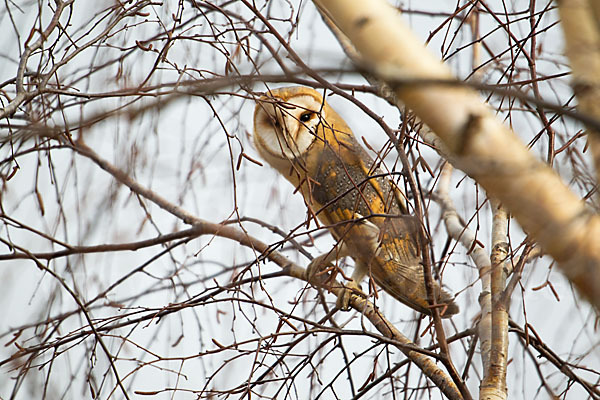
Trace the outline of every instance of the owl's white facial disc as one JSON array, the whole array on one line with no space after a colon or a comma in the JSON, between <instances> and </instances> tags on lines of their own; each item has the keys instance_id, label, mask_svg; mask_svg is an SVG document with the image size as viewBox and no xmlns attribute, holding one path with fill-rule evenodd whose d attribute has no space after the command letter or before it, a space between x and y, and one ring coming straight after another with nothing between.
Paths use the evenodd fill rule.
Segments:
<instances>
[{"instance_id":1,"label":"owl's white facial disc","mask_svg":"<svg viewBox=\"0 0 600 400\"><path fill-rule=\"evenodd\" d=\"M316 139L316 130L321 118L325 118L322 108L322 103L310 95L297 95L284 102L279 103L262 101L257 107L254 120L255 134L255 141L259 149L266 152L275 157L285 159L294 159L302 155Z\"/></svg>"}]
</instances>

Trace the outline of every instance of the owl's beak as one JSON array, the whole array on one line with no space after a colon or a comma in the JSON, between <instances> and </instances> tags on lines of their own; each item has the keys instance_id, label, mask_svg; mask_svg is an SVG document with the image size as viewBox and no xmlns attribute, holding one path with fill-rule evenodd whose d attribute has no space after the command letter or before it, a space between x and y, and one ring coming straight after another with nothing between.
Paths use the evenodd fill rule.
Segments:
<instances>
[{"instance_id":1,"label":"owl's beak","mask_svg":"<svg viewBox=\"0 0 600 400\"><path fill-rule=\"evenodd\" d=\"M270 120L278 135L289 145L288 141L290 140L294 141L295 137L294 132L290 132L289 127L293 121L288 121L291 117L284 109L293 109L297 107L285 103L285 100L278 97L263 96L259 101Z\"/></svg>"},{"instance_id":2,"label":"owl's beak","mask_svg":"<svg viewBox=\"0 0 600 400\"><path fill-rule=\"evenodd\" d=\"M260 117L264 123L270 125L276 135L280 154L278 155L288 159L287 153L292 152L294 140L286 122L287 113L282 108L289 108L289 105L284 105L282 99L278 98L263 96L258 102L261 112Z\"/></svg>"}]
</instances>

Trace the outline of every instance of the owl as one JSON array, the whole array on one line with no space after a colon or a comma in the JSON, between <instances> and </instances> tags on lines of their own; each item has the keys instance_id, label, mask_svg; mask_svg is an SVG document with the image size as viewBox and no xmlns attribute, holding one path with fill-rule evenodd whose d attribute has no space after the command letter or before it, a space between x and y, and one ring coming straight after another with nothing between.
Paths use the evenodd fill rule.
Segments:
<instances>
[{"instance_id":1,"label":"owl","mask_svg":"<svg viewBox=\"0 0 600 400\"><path fill-rule=\"evenodd\" d=\"M348 126L317 91L306 87L287 87L272 90L257 102L254 114L254 144L261 157L289 181L303 196L310 213L326 226L338 243L331 251L314 259L307 269L309 275L340 258L350 256L354 261L354 271L345 291L338 298L338 307L347 310L351 292L360 289L360 282L368 275L374 282L397 300L424 314L431 314L427 296L419 246L416 240L418 220L409 214L403 193L383 172L359 143ZM446 292L436 283L434 289L437 303L443 305L442 315L447 318L459 311L450 294Z\"/></svg>"}]
</instances>

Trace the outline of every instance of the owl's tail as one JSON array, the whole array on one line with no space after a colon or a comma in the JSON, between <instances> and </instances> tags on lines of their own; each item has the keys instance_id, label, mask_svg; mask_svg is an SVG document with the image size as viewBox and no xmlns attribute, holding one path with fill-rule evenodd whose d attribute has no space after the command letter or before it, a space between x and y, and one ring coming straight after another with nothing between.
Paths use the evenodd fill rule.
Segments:
<instances>
[{"instance_id":1,"label":"owl's tail","mask_svg":"<svg viewBox=\"0 0 600 400\"><path fill-rule=\"evenodd\" d=\"M459 312L459 307L455 302L453 296L448 292L440 288L436 282L434 291L438 293L436 301L438 304L442 304L445 306L440 309L442 319L443 318L449 318Z\"/></svg>"},{"instance_id":2,"label":"owl's tail","mask_svg":"<svg viewBox=\"0 0 600 400\"><path fill-rule=\"evenodd\" d=\"M432 315L431 307L427 299L427 292L422 274L417 275L420 279L415 280L407 279L403 279L400 275L394 274L385 274L385 276L380 276L380 274L372 274L376 284L383 288L385 291L404 304L426 315ZM454 298L450 293L442 289L436 281L434 284L434 293L440 314L442 318L449 318L458 313L459 309L458 305L455 303Z\"/></svg>"}]
</instances>

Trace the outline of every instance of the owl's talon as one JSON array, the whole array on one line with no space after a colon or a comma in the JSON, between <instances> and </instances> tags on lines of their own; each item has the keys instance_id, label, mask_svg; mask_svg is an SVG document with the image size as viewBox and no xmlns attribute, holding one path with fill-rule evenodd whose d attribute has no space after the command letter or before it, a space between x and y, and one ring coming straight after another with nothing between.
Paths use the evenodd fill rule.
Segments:
<instances>
[{"instance_id":1,"label":"owl's talon","mask_svg":"<svg viewBox=\"0 0 600 400\"><path fill-rule=\"evenodd\" d=\"M350 302L352 295L363 294L361 287L352 279L339 294L336 302L336 306L342 311L348 311L351 309Z\"/></svg>"},{"instance_id":2,"label":"owl's talon","mask_svg":"<svg viewBox=\"0 0 600 400\"><path fill-rule=\"evenodd\" d=\"M310 282L317 275L324 270L328 262L326 259L328 255L324 254L314 258L311 262L310 262L305 271L305 275L306 279Z\"/></svg>"}]
</instances>

